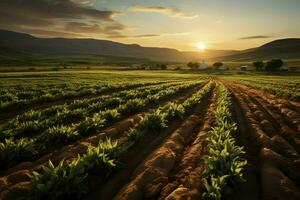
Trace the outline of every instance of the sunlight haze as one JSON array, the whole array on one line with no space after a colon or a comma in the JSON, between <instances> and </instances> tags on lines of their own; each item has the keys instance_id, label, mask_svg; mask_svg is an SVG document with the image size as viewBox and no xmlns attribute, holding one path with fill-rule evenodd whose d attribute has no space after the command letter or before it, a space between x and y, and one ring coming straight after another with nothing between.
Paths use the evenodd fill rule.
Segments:
<instances>
[{"instance_id":1,"label":"sunlight haze","mask_svg":"<svg viewBox=\"0 0 300 200\"><path fill-rule=\"evenodd\" d=\"M62 1L58 0L44 1L31 1L32 8L29 3L21 8L18 0L5 0L0 3L0 19L0 28L27 33L43 37L53 37L90 38L111 40L129 44L134 43L144 46L175 48L184 51L194 51L196 43L200 40L209 45L209 49L231 49L240 50L259 46L265 43L276 39L297 37L300 33L299 21L300 17L300 0L228 0L224 1L216 0L166 0L162 1L154 0L150 1L142 0L69 0ZM55 15L51 16L50 8L56 11ZM49 2L54 2L53 8L48 7ZM5 10L11 10L10 15ZM10 16L10 20L4 19ZM30 16L25 13L31 12Z\"/></svg>"}]
</instances>

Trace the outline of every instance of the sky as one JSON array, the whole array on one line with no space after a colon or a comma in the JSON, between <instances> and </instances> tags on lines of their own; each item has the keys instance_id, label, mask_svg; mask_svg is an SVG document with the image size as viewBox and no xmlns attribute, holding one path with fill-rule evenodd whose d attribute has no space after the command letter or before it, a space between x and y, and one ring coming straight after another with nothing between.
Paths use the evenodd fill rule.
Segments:
<instances>
[{"instance_id":1,"label":"sky","mask_svg":"<svg viewBox=\"0 0 300 200\"><path fill-rule=\"evenodd\" d=\"M0 0L0 28L27 33L41 37L92 38L110 40L129 44L134 43L146 46L175 48L182 51L195 51L198 43L204 44L209 49L238 50L256 47L273 40L284 38L300 38L300 0Z\"/></svg>"}]
</instances>

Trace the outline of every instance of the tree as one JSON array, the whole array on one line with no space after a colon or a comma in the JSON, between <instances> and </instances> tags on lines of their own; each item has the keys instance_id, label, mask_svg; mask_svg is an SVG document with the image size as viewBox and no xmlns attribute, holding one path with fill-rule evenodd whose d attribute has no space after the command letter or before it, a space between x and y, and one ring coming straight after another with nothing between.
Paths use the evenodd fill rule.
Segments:
<instances>
[{"instance_id":1,"label":"tree","mask_svg":"<svg viewBox=\"0 0 300 200\"><path fill-rule=\"evenodd\" d=\"M161 64L160 66L161 70L166 70L167 69L167 65L165 64Z\"/></svg>"},{"instance_id":2,"label":"tree","mask_svg":"<svg viewBox=\"0 0 300 200\"><path fill-rule=\"evenodd\" d=\"M222 66L225 65L221 62L215 62L213 65L214 68L217 69Z\"/></svg>"},{"instance_id":3,"label":"tree","mask_svg":"<svg viewBox=\"0 0 300 200\"><path fill-rule=\"evenodd\" d=\"M156 64L156 68L160 68L162 70L166 70L167 69L167 65L165 64Z\"/></svg>"},{"instance_id":4,"label":"tree","mask_svg":"<svg viewBox=\"0 0 300 200\"><path fill-rule=\"evenodd\" d=\"M284 64L282 60L280 59L272 59L272 60L267 62L266 67L265 66L266 71L278 71L283 64Z\"/></svg>"},{"instance_id":5,"label":"tree","mask_svg":"<svg viewBox=\"0 0 300 200\"><path fill-rule=\"evenodd\" d=\"M264 62L260 61L255 61L257 62L253 62L253 66L255 67L257 71L262 71L264 66Z\"/></svg>"},{"instance_id":6,"label":"tree","mask_svg":"<svg viewBox=\"0 0 300 200\"><path fill-rule=\"evenodd\" d=\"M199 66L198 63L194 62L190 62L186 65L192 69L195 69Z\"/></svg>"}]
</instances>

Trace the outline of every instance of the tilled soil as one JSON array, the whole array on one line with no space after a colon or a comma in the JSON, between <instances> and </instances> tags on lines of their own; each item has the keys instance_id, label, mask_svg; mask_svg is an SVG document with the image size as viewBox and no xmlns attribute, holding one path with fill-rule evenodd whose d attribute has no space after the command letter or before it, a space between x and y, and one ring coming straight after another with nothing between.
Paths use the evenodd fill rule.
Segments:
<instances>
[{"instance_id":1,"label":"tilled soil","mask_svg":"<svg viewBox=\"0 0 300 200\"><path fill-rule=\"evenodd\" d=\"M299 150L300 138L297 118L295 121L291 116L297 115L299 111L287 107L294 104L286 100L279 99L268 101L260 91L254 90L238 84L226 84L228 88L232 91L234 99L234 111L239 127L238 135L235 136L240 145L244 146L246 153L246 158L249 164L245 171L246 182L242 184L240 189L234 193L232 199L262 199L266 200L277 199L289 199L293 200L300 199L300 161ZM285 101L285 105L277 105L278 102L280 104Z\"/></svg>"},{"instance_id":2,"label":"tilled soil","mask_svg":"<svg viewBox=\"0 0 300 200\"><path fill-rule=\"evenodd\" d=\"M172 123L168 129L158 136L153 135L146 138L122 159L127 162L125 168L116 173L103 185L98 188L97 187L91 191L96 191L87 199L155 199L159 197L161 190L171 182L170 176L175 175L172 171L179 163L186 147L194 141L199 129L199 127L203 122L203 114L207 113L208 106L211 104L211 93L198 107L193 113L182 120Z\"/></svg>"},{"instance_id":3,"label":"tilled soil","mask_svg":"<svg viewBox=\"0 0 300 200\"><path fill-rule=\"evenodd\" d=\"M10 196L12 194L17 196L18 195L17 191L24 189L24 185L28 184L29 179L26 173L30 173L33 170L40 171L43 166L47 165L49 158L54 164L58 164L62 158L66 160L75 158L79 155L84 154L90 144L94 145L98 145L99 141L109 137L120 140L124 137L123 133L127 131L140 121L141 117L150 112L157 107L165 105L170 102L174 102L181 103L192 95L201 88L205 84L202 84L198 87L192 88L161 101L159 104L150 106L145 111L129 117L113 125L98 133L96 133L89 137L81 140L73 144L64 147L44 156L40 158L34 162L25 162L18 165L12 168L8 169L4 176L0 177L0 199L11 199Z\"/></svg>"},{"instance_id":4,"label":"tilled soil","mask_svg":"<svg viewBox=\"0 0 300 200\"><path fill-rule=\"evenodd\" d=\"M137 145L132 148L121 157L121 167L112 172L107 178L96 173L88 177L89 192L83 199L127 200L160 199L175 200L180 199L184 200L199 199L203 192L203 187L201 183L201 179L204 168L203 157L208 154L207 143L206 139L214 122L214 113L218 96L217 89L220 81L216 81L216 86L212 92L206 96L204 101L195 109L185 115L183 119L178 119L170 123L168 128L159 134L150 134L143 137ZM228 196L224 196L223 199L238 200L242 199L249 200L300 200L300 103L290 101L244 85L224 81L223 84L231 91L232 103L231 108L233 119L237 124L238 129L233 135L237 145L242 146L245 152L243 156L249 163L244 170L244 177L246 181L238 185ZM125 132L136 125L145 114L159 106L155 105L136 115L129 117L98 133L43 157L33 163L23 163L7 171L5 176L0 178L0 199L12 199L10 192L21 195L23 186L28 184L28 177L24 174L39 169L51 158L55 164L64 158L71 159L85 152L89 144L97 145L100 140L108 136L122 143L128 140ZM190 90L182 94L176 95L173 100L181 103L193 94L196 90ZM158 105L164 105L171 100L167 99Z\"/></svg>"}]
</instances>

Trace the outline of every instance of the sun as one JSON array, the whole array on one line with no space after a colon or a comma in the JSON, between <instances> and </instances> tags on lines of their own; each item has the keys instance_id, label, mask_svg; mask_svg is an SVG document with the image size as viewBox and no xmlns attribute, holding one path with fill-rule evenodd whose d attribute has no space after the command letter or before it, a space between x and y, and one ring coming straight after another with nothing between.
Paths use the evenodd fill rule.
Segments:
<instances>
[{"instance_id":1,"label":"sun","mask_svg":"<svg viewBox=\"0 0 300 200\"><path fill-rule=\"evenodd\" d=\"M206 44L202 42L198 42L196 45L197 49L202 50L202 51L206 49Z\"/></svg>"}]
</instances>

